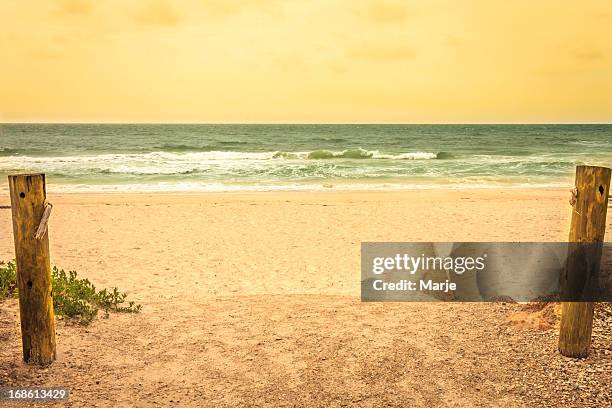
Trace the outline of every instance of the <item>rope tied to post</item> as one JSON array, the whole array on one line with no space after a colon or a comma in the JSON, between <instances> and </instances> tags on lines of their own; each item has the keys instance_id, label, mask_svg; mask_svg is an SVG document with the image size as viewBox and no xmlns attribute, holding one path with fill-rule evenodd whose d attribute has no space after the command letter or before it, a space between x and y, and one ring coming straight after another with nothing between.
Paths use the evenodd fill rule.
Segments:
<instances>
[{"instance_id":1,"label":"rope tied to post","mask_svg":"<svg viewBox=\"0 0 612 408\"><path fill-rule=\"evenodd\" d=\"M51 212L53 205L46 200L45 199L44 206L44 211L42 216L37 230L34 237L38 240L42 239L46 233L48 228L48 222Z\"/></svg>"},{"instance_id":2,"label":"rope tied to post","mask_svg":"<svg viewBox=\"0 0 612 408\"><path fill-rule=\"evenodd\" d=\"M570 190L571 194L569 201L569 203L572 207L573 212L574 212L579 215L581 215L575 208L576 202L577 204L578 195L578 191L576 187L574 187L574 188Z\"/></svg>"}]
</instances>

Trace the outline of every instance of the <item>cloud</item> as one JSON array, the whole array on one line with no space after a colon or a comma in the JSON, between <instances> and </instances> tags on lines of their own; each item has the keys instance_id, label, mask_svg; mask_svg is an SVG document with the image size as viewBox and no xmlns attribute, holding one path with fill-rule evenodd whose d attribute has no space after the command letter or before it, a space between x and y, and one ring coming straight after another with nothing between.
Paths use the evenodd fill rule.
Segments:
<instances>
[{"instance_id":1,"label":"cloud","mask_svg":"<svg viewBox=\"0 0 612 408\"><path fill-rule=\"evenodd\" d=\"M170 4L162 0L151 0L135 17L136 21L142 24L156 26L172 26L176 25L180 22L181 18L180 16Z\"/></svg>"},{"instance_id":2,"label":"cloud","mask_svg":"<svg viewBox=\"0 0 612 408\"><path fill-rule=\"evenodd\" d=\"M600 60L604 58L604 57L603 53L597 50L584 50L577 52L574 54L576 58L580 60L591 61Z\"/></svg>"},{"instance_id":3,"label":"cloud","mask_svg":"<svg viewBox=\"0 0 612 408\"><path fill-rule=\"evenodd\" d=\"M296 73L301 74L310 70L310 65L307 60L297 53L293 52L285 55L282 55L276 58L276 64L282 71L292 73Z\"/></svg>"},{"instance_id":4,"label":"cloud","mask_svg":"<svg viewBox=\"0 0 612 408\"><path fill-rule=\"evenodd\" d=\"M205 11L209 16L222 18L228 16L239 13L246 5L243 3L230 0L201 0Z\"/></svg>"},{"instance_id":5,"label":"cloud","mask_svg":"<svg viewBox=\"0 0 612 408\"><path fill-rule=\"evenodd\" d=\"M612 12L606 11L603 11L595 13L595 17L602 19L608 19L612 17Z\"/></svg>"},{"instance_id":6,"label":"cloud","mask_svg":"<svg viewBox=\"0 0 612 408\"><path fill-rule=\"evenodd\" d=\"M344 63L340 61L334 60L330 61L328 61L327 65L330 71L331 71L336 74L343 74L347 72L348 72L348 66Z\"/></svg>"},{"instance_id":7,"label":"cloud","mask_svg":"<svg viewBox=\"0 0 612 408\"><path fill-rule=\"evenodd\" d=\"M200 0L206 14L210 17L223 18L238 14L242 12L246 9L256 9L268 12L276 11L277 6L279 5L277 0L252 0L248 1L238 0Z\"/></svg>"},{"instance_id":8,"label":"cloud","mask_svg":"<svg viewBox=\"0 0 612 408\"><path fill-rule=\"evenodd\" d=\"M385 1L374 1L369 3L367 7L360 12L361 16L367 20L372 22L385 24L390 23L399 23L403 22L408 18L410 14L407 9L403 4Z\"/></svg>"},{"instance_id":9,"label":"cloud","mask_svg":"<svg viewBox=\"0 0 612 408\"><path fill-rule=\"evenodd\" d=\"M58 6L56 12L60 15L86 15L90 14L93 8L93 4L92 0L57 0Z\"/></svg>"},{"instance_id":10,"label":"cloud","mask_svg":"<svg viewBox=\"0 0 612 408\"><path fill-rule=\"evenodd\" d=\"M415 57L416 53L412 48L404 46L364 46L349 50L349 55L356 58L371 60L392 60L411 59Z\"/></svg>"},{"instance_id":11,"label":"cloud","mask_svg":"<svg viewBox=\"0 0 612 408\"><path fill-rule=\"evenodd\" d=\"M35 48L30 52L31 56L37 59L54 60L65 59L69 57L67 54L61 52L43 49L41 48Z\"/></svg>"},{"instance_id":12,"label":"cloud","mask_svg":"<svg viewBox=\"0 0 612 408\"><path fill-rule=\"evenodd\" d=\"M453 35L448 35L450 36L447 36L444 42L445 44L446 45L453 48L461 46L463 43L459 38Z\"/></svg>"}]
</instances>

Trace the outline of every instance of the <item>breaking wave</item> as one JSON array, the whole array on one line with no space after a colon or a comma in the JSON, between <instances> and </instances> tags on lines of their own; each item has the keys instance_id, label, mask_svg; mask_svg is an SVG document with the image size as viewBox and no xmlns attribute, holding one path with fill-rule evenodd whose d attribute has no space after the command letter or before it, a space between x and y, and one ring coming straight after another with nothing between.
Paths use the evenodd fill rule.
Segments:
<instances>
[{"instance_id":1,"label":"breaking wave","mask_svg":"<svg viewBox=\"0 0 612 408\"><path fill-rule=\"evenodd\" d=\"M402 160L418 160L441 159L451 159L456 158L451 153L445 152L431 153L433 152L409 152L396 154L386 153L382 153L378 151L370 151L362 149L349 149L341 151L318 150L307 152L286 152L280 151L273 154L272 158L279 159L310 159L315 160L338 159L379 159Z\"/></svg>"}]
</instances>

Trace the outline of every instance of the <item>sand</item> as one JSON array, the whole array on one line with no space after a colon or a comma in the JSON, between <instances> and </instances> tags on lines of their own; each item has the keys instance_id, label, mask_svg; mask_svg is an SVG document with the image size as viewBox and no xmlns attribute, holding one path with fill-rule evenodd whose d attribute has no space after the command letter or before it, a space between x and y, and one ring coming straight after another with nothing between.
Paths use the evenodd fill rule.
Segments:
<instances>
[{"instance_id":1,"label":"sand","mask_svg":"<svg viewBox=\"0 0 612 408\"><path fill-rule=\"evenodd\" d=\"M71 406L352 406L506 406L598 404L612 399L606 379L612 369L608 317L601 317L605 330L595 330L592 357L578 362L557 355L555 326L513 325L511 317L522 312L521 305L496 303L390 303L362 304L359 300L360 242L371 241L566 241L571 216L566 190L525 189L483 190L432 190L393 192L299 192L180 194L48 194L54 206L50 227L52 263L66 269L74 269L100 287L119 287L144 306L139 315L112 314L85 328L58 321L58 360L51 368L32 369L21 362L17 303L11 300L0 303L0 385L65 385L72 389ZM0 260L14 258L10 210L0 210ZM0 205L9 203L8 197L0 194ZM608 217L608 231L612 231L612 217Z\"/></svg>"}]
</instances>

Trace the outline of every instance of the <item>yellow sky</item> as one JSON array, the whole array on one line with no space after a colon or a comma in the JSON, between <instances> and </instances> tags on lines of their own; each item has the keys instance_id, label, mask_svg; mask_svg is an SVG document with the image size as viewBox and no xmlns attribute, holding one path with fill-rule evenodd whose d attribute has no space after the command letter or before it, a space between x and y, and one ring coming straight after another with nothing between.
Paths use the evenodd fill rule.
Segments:
<instances>
[{"instance_id":1,"label":"yellow sky","mask_svg":"<svg viewBox=\"0 0 612 408\"><path fill-rule=\"evenodd\" d=\"M0 121L153 122L391 122L414 123L463 122L612 122L612 1L520 0L427 0L415 1L345 0L130 0L1 0L0 9Z\"/></svg>"}]
</instances>

